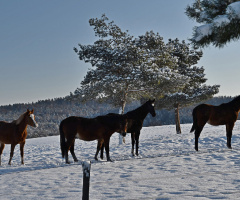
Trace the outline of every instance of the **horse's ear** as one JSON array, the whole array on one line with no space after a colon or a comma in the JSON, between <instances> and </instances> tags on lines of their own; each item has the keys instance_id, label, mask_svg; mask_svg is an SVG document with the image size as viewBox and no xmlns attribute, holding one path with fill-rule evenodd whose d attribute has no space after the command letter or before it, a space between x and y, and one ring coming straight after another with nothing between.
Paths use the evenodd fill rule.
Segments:
<instances>
[{"instance_id":1,"label":"horse's ear","mask_svg":"<svg viewBox=\"0 0 240 200\"><path fill-rule=\"evenodd\" d=\"M35 112L34 111L34 109L32 109L31 113Z\"/></svg>"},{"instance_id":2,"label":"horse's ear","mask_svg":"<svg viewBox=\"0 0 240 200\"><path fill-rule=\"evenodd\" d=\"M27 110L28 114L30 112L28 108Z\"/></svg>"}]
</instances>

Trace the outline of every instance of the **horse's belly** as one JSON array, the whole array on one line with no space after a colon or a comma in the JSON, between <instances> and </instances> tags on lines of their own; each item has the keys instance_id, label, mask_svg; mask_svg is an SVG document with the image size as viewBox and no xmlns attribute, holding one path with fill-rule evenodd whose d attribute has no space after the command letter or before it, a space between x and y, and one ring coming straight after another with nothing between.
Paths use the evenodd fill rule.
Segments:
<instances>
[{"instance_id":1,"label":"horse's belly","mask_svg":"<svg viewBox=\"0 0 240 200\"><path fill-rule=\"evenodd\" d=\"M86 134L84 135L77 133L76 137L81 140L88 141L92 141L98 139L96 138Z\"/></svg>"},{"instance_id":2,"label":"horse's belly","mask_svg":"<svg viewBox=\"0 0 240 200\"><path fill-rule=\"evenodd\" d=\"M226 124L225 120L212 120L210 119L206 122L209 124L215 126L222 125Z\"/></svg>"},{"instance_id":3,"label":"horse's belly","mask_svg":"<svg viewBox=\"0 0 240 200\"><path fill-rule=\"evenodd\" d=\"M77 133L76 137L81 140L85 140L85 136L84 138L81 134Z\"/></svg>"}]
</instances>

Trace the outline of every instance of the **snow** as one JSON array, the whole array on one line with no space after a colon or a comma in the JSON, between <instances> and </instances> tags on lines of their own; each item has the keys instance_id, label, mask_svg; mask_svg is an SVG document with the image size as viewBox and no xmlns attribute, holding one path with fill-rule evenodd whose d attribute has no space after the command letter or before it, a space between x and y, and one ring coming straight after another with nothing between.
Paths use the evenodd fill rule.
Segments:
<instances>
[{"instance_id":1,"label":"snow","mask_svg":"<svg viewBox=\"0 0 240 200\"><path fill-rule=\"evenodd\" d=\"M199 152L194 151L194 134L189 132L191 128L191 124L182 125L182 134L176 134L175 125L142 128L140 139L140 157L131 157L131 148L130 133L126 138L126 144L118 146L118 134L113 134L110 143L110 154L111 158L115 162L97 161L93 160L97 144L97 142L87 142L76 140L75 153L79 160L86 161L91 161L90 184L90 199L96 200L103 199L193 199L237 199L240 195L240 121L234 126L232 144L233 149L231 151L226 147L225 126L214 126L206 125L200 137L199 146ZM82 166L82 162L67 164L62 160L60 151L59 136L53 136L44 138L28 139L25 146L25 165L20 164L20 156L19 149L16 147L11 167L7 164L9 157L9 153L10 145L6 145L2 157L2 165L0 168L1 184L0 191L1 199L18 199L22 200L33 199L81 199L82 195L82 181L83 177Z\"/></svg>"},{"instance_id":2,"label":"snow","mask_svg":"<svg viewBox=\"0 0 240 200\"><path fill-rule=\"evenodd\" d=\"M224 26L222 25L226 25L230 23L230 20L229 20L227 15L218 15L220 16L216 17L213 21L214 26L219 27Z\"/></svg>"},{"instance_id":3,"label":"snow","mask_svg":"<svg viewBox=\"0 0 240 200\"><path fill-rule=\"evenodd\" d=\"M202 25L198 27L197 26L196 33L196 38L195 36L194 40L199 41L205 37L212 34L212 24L204 24L206 25Z\"/></svg>"},{"instance_id":4,"label":"snow","mask_svg":"<svg viewBox=\"0 0 240 200\"><path fill-rule=\"evenodd\" d=\"M196 31L197 35L198 36L194 38L196 39L194 40L199 41L205 37L211 35L213 30L213 27L219 27L224 26L230 23L231 22L228 18L228 15L220 15L213 19L212 23L203 25L198 27L197 27Z\"/></svg>"},{"instance_id":5,"label":"snow","mask_svg":"<svg viewBox=\"0 0 240 200\"><path fill-rule=\"evenodd\" d=\"M227 7L226 13L230 16L232 16L232 18L236 18L240 19L240 2L235 2L231 4Z\"/></svg>"},{"instance_id":6,"label":"snow","mask_svg":"<svg viewBox=\"0 0 240 200\"><path fill-rule=\"evenodd\" d=\"M236 19L240 19L240 2L234 2L227 6L226 13L225 15L220 15L213 19L212 23L202 25L196 28L196 35L194 38L194 40L198 42L199 41L208 36L212 34L213 30L213 27L220 27L228 25L228 24L232 22L229 20ZM206 13L204 12L202 13L201 14L201 18L205 18L206 17Z\"/></svg>"}]
</instances>

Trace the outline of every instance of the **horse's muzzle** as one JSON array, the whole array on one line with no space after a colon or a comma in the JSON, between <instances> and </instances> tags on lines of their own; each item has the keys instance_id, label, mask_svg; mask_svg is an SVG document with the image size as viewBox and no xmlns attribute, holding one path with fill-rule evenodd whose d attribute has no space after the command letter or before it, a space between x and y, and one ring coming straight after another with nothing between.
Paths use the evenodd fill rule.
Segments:
<instances>
[{"instance_id":1,"label":"horse's muzzle","mask_svg":"<svg viewBox=\"0 0 240 200\"><path fill-rule=\"evenodd\" d=\"M126 132L121 133L122 136L125 137L126 136Z\"/></svg>"}]
</instances>

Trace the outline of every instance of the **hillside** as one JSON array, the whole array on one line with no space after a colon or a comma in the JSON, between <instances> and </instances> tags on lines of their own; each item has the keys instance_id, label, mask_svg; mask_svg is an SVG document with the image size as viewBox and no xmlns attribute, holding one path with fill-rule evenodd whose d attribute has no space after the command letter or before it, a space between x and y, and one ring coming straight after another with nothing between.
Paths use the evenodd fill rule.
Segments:
<instances>
[{"instance_id":1,"label":"hillside","mask_svg":"<svg viewBox=\"0 0 240 200\"><path fill-rule=\"evenodd\" d=\"M76 101L70 101L65 98L58 98L56 99L40 101L35 103L23 104L17 104L5 106L0 106L0 121L5 121L10 122L16 119L24 112L29 108L34 110L39 127L36 129L29 127L28 132L28 138L50 136L59 134L58 128L61 121L65 118L69 116L73 116L92 117L109 113L110 112L119 113L118 108L115 108L108 104L101 104L94 101L83 104ZM157 116L153 119L149 114L144 122L144 126L168 125L175 123L174 119L174 114L173 110L169 111L162 109L156 109ZM192 122L192 109L197 105L193 105L193 106L185 108L180 109L180 116L181 124L190 123ZM206 102L211 104L216 105L230 101L233 98L229 97L216 97ZM126 112L134 109L140 106L140 102L136 102L127 105L125 110Z\"/></svg>"}]
</instances>

